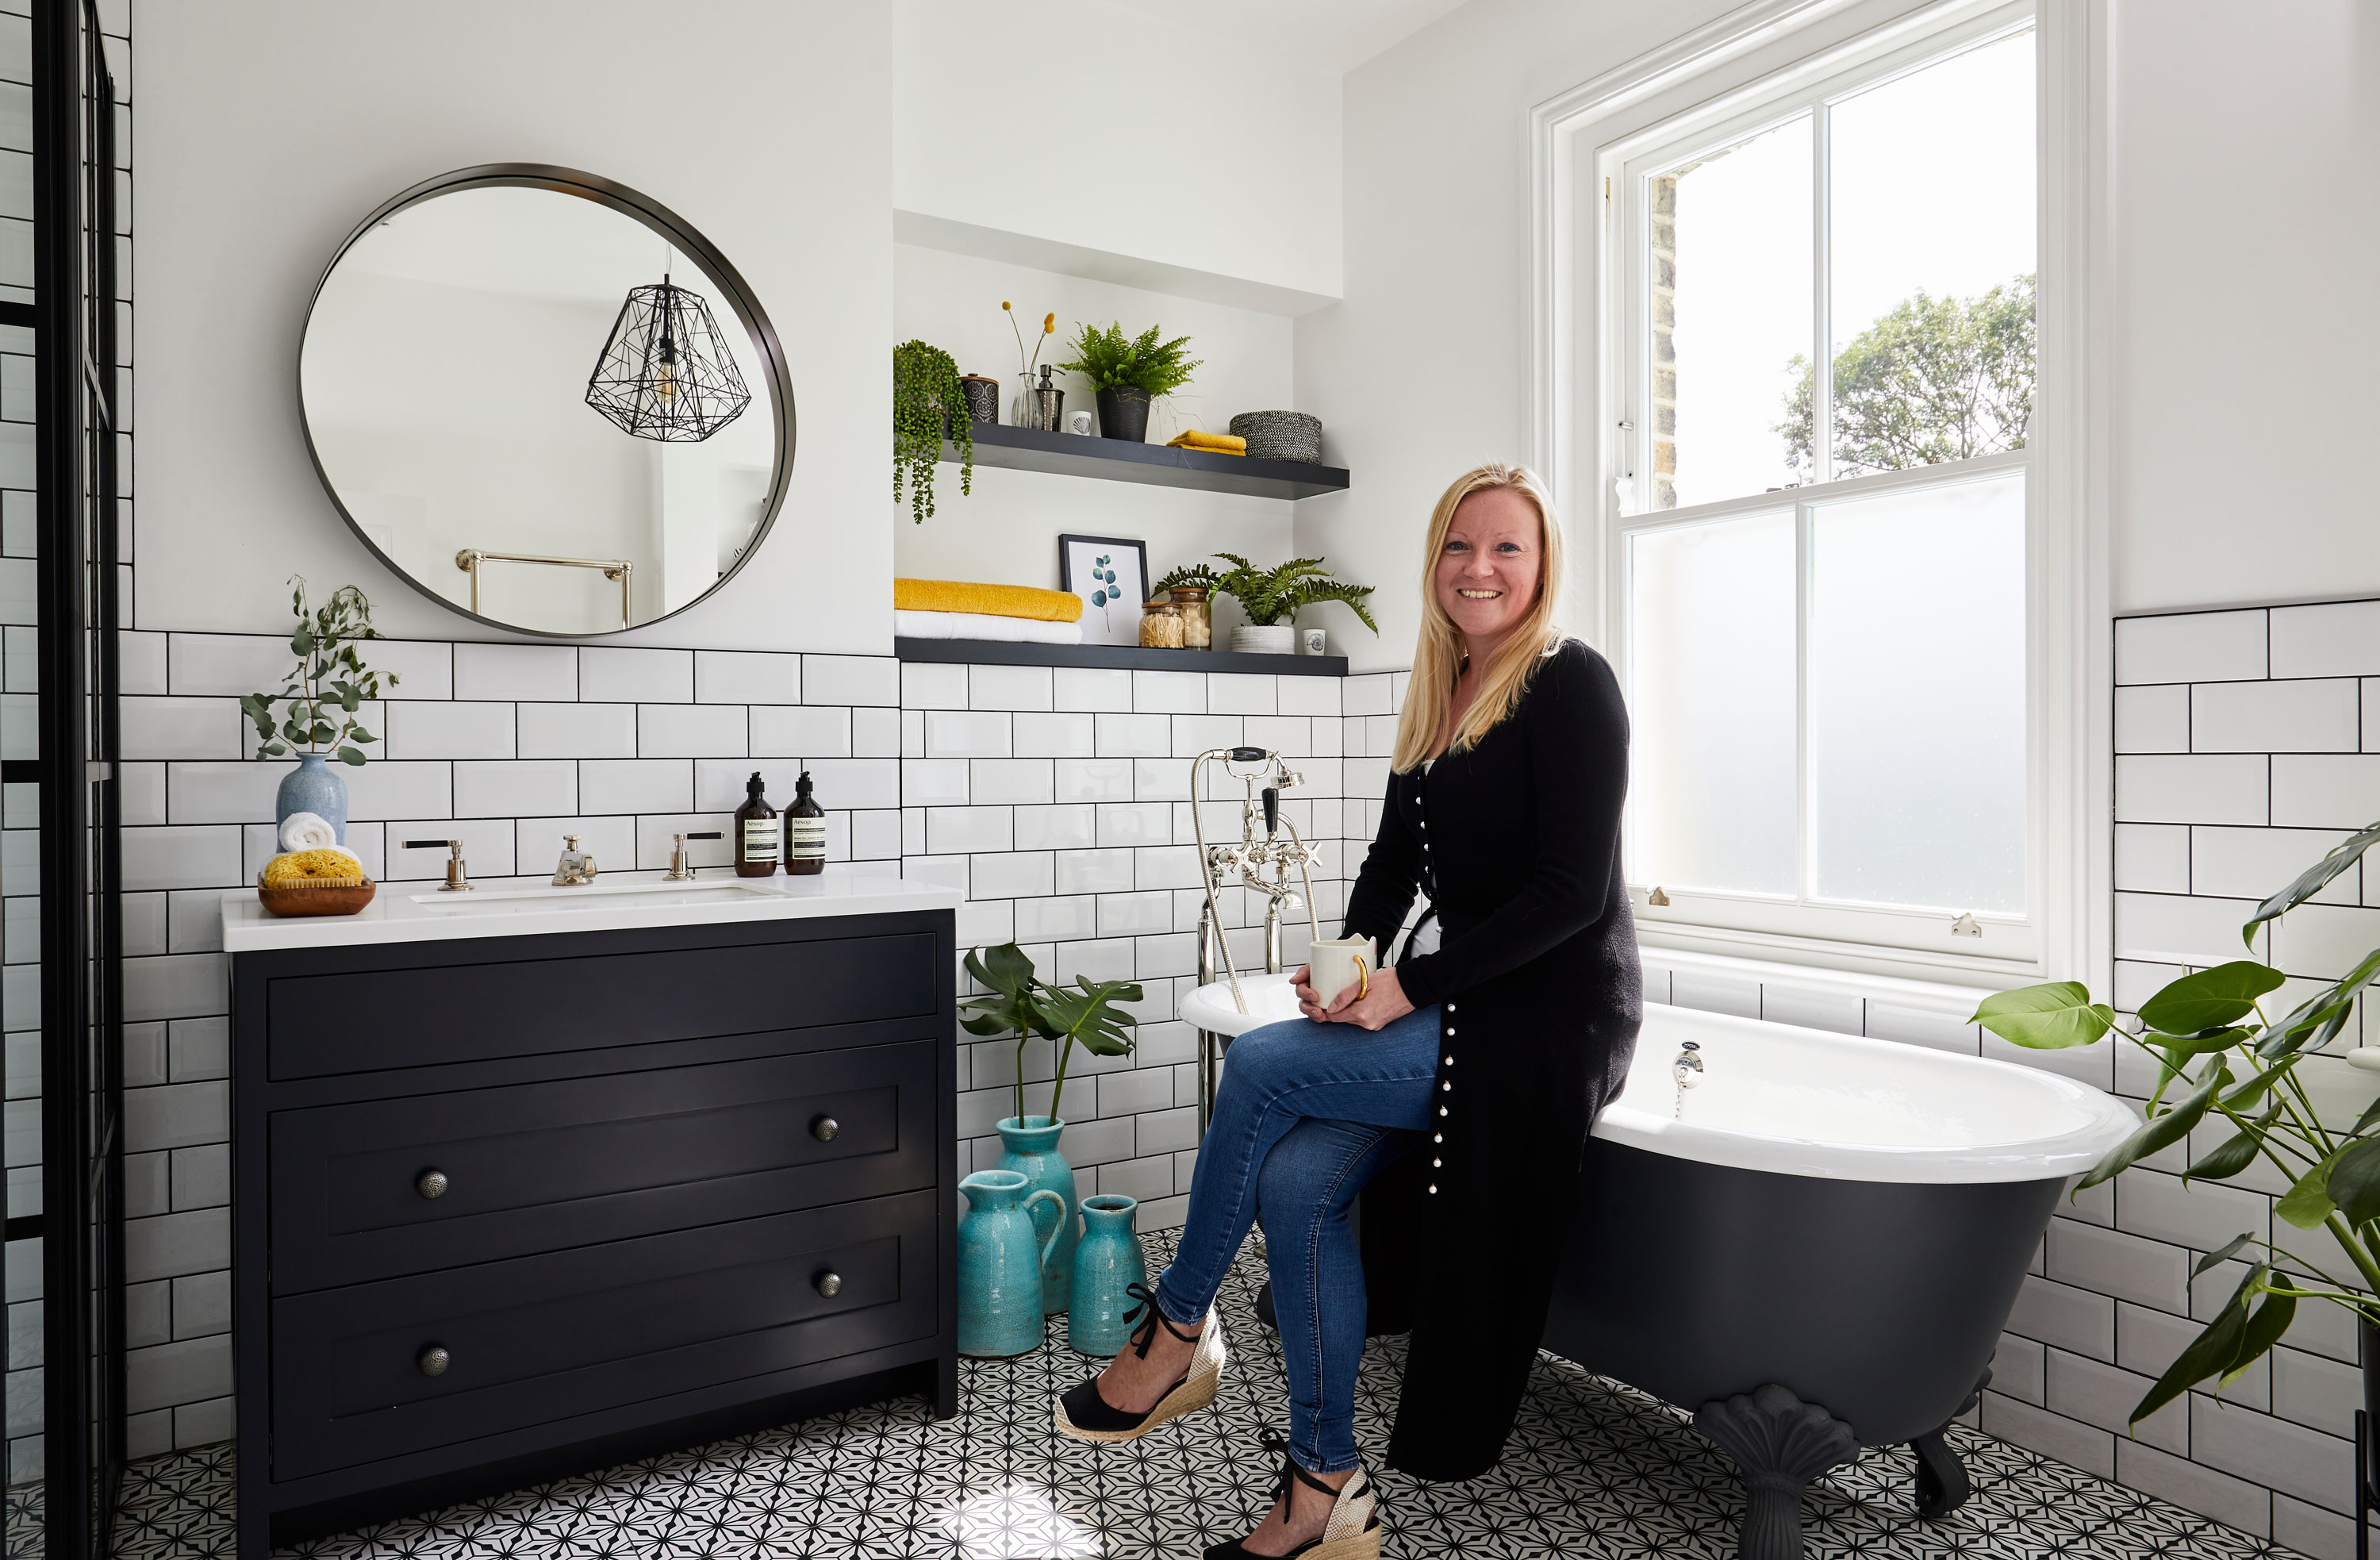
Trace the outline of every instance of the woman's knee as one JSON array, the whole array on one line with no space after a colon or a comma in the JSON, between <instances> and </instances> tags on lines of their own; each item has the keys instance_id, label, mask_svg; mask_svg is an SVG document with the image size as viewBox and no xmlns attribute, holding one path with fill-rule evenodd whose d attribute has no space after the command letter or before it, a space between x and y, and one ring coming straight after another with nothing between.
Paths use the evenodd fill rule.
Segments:
<instances>
[{"instance_id":1,"label":"woman's knee","mask_svg":"<svg viewBox=\"0 0 2380 1560\"><path fill-rule=\"evenodd\" d=\"M1299 1018L1253 1029L1236 1038L1226 1051L1220 1090L1236 1091L1249 1098L1269 1097L1296 1083L1302 1058L1311 1054L1313 1023Z\"/></svg>"}]
</instances>

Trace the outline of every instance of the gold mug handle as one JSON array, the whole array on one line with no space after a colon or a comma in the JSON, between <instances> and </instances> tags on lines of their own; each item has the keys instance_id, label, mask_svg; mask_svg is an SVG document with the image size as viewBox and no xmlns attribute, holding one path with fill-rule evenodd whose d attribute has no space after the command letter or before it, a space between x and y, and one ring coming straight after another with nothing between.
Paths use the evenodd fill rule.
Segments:
<instances>
[{"instance_id":1,"label":"gold mug handle","mask_svg":"<svg viewBox=\"0 0 2380 1560\"><path fill-rule=\"evenodd\" d=\"M1358 991L1358 1000L1361 1001L1368 995L1368 974L1366 961L1361 954L1350 955L1358 974L1359 986Z\"/></svg>"}]
</instances>

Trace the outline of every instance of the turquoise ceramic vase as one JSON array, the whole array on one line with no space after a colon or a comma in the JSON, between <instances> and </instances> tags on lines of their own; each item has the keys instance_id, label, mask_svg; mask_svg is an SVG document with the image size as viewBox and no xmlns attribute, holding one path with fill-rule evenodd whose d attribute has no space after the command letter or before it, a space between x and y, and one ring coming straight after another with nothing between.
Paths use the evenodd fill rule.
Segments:
<instances>
[{"instance_id":1,"label":"turquoise ceramic vase","mask_svg":"<svg viewBox=\"0 0 2380 1560\"><path fill-rule=\"evenodd\" d=\"M1056 1192L1028 1187L1025 1176L1010 1170L976 1172L959 1183L971 1206L958 1227L957 1349L960 1354L987 1358L1011 1357L1038 1349L1044 1338L1041 1273L1052 1243L1038 1234L1034 1219L1043 1205L1059 1201Z\"/></svg>"},{"instance_id":2,"label":"turquoise ceramic vase","mask_svg":"<svg viewBox=\"0 0 2380 1560\"><path fill-rule=\"evenodd\" d=\"M348 803L345 779L327 766L326 756L316 752L298 755L298 766L284 777L277 789L275 815L276 837L280 824L295 812L312 812L331 823L339 844L343 847Z\"/></svg>"},{"instance_id":3,"label":"turquoise ceramic vase","mask_svg":"<svg viewBox=\"0 0 2380 1560\"><path fill-rule=\"evenodd\" d=\"M1078 1202L1074 1173L1057 1148L1065 1122L1035 1116L1003 1118L996 1125L1004 1148L997 1168L1023 1174L1034 1188L1054 1191L1063 1200L1058 1212L1044 1204L1035 1214L1035 1225L1046 1238L1054 1229L1059 1237L1044 1271L1044 1310L1052 1314L1066 1310L1077 1237Z\"/></svg>"},{"instance_id":4,"label":"turquoise ceramic vase","mask_svg":"<svg viewBox=\"0 0 2380 1560\"><path fill-rule=\"evenodd\" d=\"M1099 1194L1081 1200L1084 1225L1072 1270L1068 1329L1068 1344L1081 1353L1105 1359L1119 1354L1128 1341L1141 1300L1131 1290L1148 1294L1146 1261L1133 1225L1138 1202L1130 1197Z\"/></svg>"}]
</instances>

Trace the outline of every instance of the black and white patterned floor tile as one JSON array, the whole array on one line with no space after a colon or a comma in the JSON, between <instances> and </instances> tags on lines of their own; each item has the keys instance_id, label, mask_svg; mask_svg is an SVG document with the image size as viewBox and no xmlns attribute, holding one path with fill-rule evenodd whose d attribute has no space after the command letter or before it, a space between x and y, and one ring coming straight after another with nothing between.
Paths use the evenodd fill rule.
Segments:
<instances>
[{"instance_id":1,"label":"black and white patterned floor tile","mask_svg":"<svg viewBox=\"0 0 2380 1560\"><path fill-rule=\"evenodd\" d=\"M1049 1429L1051 1397L1093 1368L1065 1346L1062 1317L1038 1352L1012 1360L962 1362L962 1415L939 1422L915 1399L873 1406L303 1544L295 1555L341 1560L1178 1560L1248 1530L1268 1505L1275 1469L1257 1447L1260 1431L1287 1427L1279 1344L1252 1314L1263 1261L1252 1243L1220 1298L1235 1359L1215 1408L1131 1444L1094 1448L1059 1440ZM1732 1467L1672 1409L1546 1356L1498 1469L1468 1483L1434 1486L1382 1471L1391 1555L1406 1560L1730 1560L1743 1501ZM2273 1560L2288 1553L2176 1508L1961 1428L1952 1431L1976 1493L1950 1519L1921 1523L1911 1512L1912 1463L1904 1449L1873 1450L1814 1485L1803 1510L1813 1560ZM137 1464L122 1521L121 1560L191 1560L231 1555L231 1448L218 1447ZM1381 1340L1366 1356L1357 1414L1366 1461L1378 1469L1403 1357L1402 1340ZM1153 1272L1171 1249L1171 1235L1149 1237Z\"/></svg>"}]
</instances>

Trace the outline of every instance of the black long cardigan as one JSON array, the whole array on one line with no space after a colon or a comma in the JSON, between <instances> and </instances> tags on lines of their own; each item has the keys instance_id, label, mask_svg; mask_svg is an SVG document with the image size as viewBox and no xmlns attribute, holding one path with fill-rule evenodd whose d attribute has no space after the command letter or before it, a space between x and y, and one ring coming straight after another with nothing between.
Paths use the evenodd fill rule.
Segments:
<instances>
[{"instance_id":1,"label":"black long cardigan","mask_svg":"<svg viewBox=\"0 0 2380 1560\"><path fill-rule=\"evenodd\" d=\"M1641 973L1618 847L1627 774L1627 715L1615 676L1600 654L1572 640L1541 661L1517 709L1471 750L1440 758L1428 772L1390 775L1379 829L1351 895L1343 935L1371 934L1385 950L1421 890L1437 908L1443 945L1396 967L1402 989L1416 1008L1441 1004L1441 1043L1428 1140L1365 1189L1361 1214L1374 1330L1412 1332L1389 1463L1432 1481L1471 1479L1499 1460L1540 1339L1551 1288L1577 1198L1579 1167L1593 1118L1623 1084L1642 1015Z\"/></svg>"}]
</instances>

